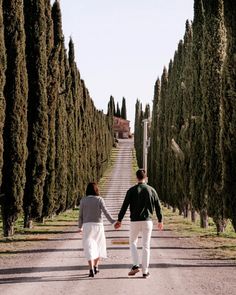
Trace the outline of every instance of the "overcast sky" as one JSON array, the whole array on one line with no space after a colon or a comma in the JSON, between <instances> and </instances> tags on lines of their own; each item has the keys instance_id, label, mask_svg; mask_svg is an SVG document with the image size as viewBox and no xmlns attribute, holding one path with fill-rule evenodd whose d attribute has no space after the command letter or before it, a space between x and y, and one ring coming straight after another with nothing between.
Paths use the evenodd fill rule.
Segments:
<instances>
[{"instance_id":1,"label":"overcast sky","mask_svg":"<svg viewBox=\"0 0 236 295\"><path fill-rule=\"evenodd\" d=\"M193 20L193 0L60 0L64 33L67 44L71 35L75 45L76 62L82 77L97 108L106 111L110 95L114 96L121 108L122 97L126 97L127 113L128 119L131 120L131 128L133 129L136 98L140 99L143 104L152 103L155 82L157 77L161 77L164 65L168 66L169 61L173 56L179 40L183 38L186 19Z\"/></svg>"}]
</instances>

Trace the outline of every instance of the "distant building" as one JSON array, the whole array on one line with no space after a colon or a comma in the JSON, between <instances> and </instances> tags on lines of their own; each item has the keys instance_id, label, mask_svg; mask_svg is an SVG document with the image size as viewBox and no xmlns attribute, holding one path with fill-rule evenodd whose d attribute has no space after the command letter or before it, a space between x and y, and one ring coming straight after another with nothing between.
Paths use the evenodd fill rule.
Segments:
<instances>
[{"instance_id":1,"label":"distant building","mask_svg":"<svg viewBox=\"0 0 236 295\"><path fill-rule=\"evenodd\" d=\"M129 138L131 136L130 129L130 121L128 120L122 119L124 118L116 117L114 115L113 120L113 126L114 134L115 138L119 138L124 139Z\"/></svg>"}]
</instances>

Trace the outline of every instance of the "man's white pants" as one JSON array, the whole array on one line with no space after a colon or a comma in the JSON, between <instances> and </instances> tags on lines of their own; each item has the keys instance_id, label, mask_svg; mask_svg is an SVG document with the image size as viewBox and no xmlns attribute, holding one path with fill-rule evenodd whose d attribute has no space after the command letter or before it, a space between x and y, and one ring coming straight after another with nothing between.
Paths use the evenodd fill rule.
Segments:
<instances>
[{"instance_id":1,"label":"man's white pants","mask_svg":"<svg viewBox=\"0 0 236 295\"><path fill-rule=\"evenodd\" d=\"M146 274L148 271L149 264L150 258L150 247L151 235L153 227L153 222L150 220L146 221L132 221L130 224L130 236L129 240L131 253L133 262L133 265L139 265L139 257L137 247L139 233L141 233L142 239L142 272Z\"/></svg>"}]
</instances>

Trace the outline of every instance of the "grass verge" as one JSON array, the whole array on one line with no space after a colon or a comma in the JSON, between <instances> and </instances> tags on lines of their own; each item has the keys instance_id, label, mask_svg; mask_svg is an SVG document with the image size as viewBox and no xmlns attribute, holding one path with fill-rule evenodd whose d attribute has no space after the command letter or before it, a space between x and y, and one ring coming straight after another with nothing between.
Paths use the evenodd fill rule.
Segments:
<instances>
[{"instance_id":1,"label":"grass verge","mask_svg":"<svg viewBox=\"0 0 236 295\"><path fill-rule=\"evenodd\" d=\"M209 218L209 226L206 230L200 227L200 220L198 216L196 222L192 223L190 219L185 219L177 213L172 212L172 210L163 207L164 217L164 226L166 230L170 230L179 234L177 236L188 237L189 242L194 244L205 250L207 257L213 259L236 259L236 235L230 222L228 222L227 227L225 232L220 234L219 237L216 233L215 223Z\"/></svg>"}]
</instances>

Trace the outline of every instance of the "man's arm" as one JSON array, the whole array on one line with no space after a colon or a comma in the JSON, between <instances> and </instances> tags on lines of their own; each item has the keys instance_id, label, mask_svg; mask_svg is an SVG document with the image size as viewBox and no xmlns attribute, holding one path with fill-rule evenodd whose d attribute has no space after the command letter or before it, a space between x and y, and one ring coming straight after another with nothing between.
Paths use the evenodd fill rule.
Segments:
<instances>
[{"instance_id":1,"label":"man's arm","mask_svg":"<svg viewBox=\"0 0 236 295\"><path fill-rule=\"evenodd\" d=\"M159 230L162 230L163 228L163 217L160 201L156 191L154 189L154 201L155 199L154 204L156 213L158 221L158 226L157 226Z\"/></svg>"},{"instance_id":2,"label":"man's arm","mask_svg":"<svg viewBox=\"0 0 236 295\"><path fill-rule=\"evenodd\" d=\"M118 215L118 222L121 222L127 210L130 203L130 191L128 190L127 192L124 200L122 206Z\"/></svg>"},{"instance_id":3,"label":"man's arm","mask_svg":"<svg viewBox=\"0 0 236 295\"><path fill-rule=\"evenodd\" d=\"M162 212L160 201L156 191L154 190L153 189L154 199L154 204L157 217L158 221L158 222L162 222L163 217Z\"/></svg>"}]
</instances>

